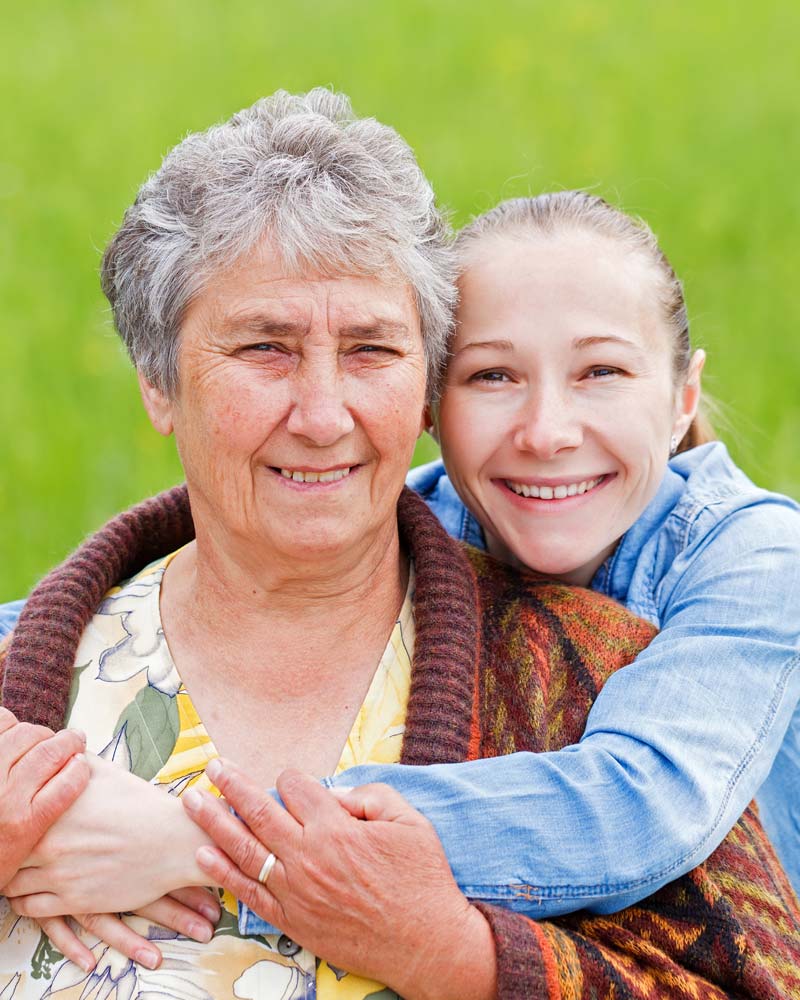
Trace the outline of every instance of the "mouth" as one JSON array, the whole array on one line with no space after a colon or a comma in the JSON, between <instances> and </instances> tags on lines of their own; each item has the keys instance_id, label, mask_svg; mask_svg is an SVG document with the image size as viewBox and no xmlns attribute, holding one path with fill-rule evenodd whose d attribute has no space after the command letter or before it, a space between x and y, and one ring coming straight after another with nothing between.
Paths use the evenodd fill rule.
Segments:
<instances>
[{"instance_id":1,"label":"mouth","mask_svg":"<svg viewBox=\"0 0 800 1000\"><path fill-rule=\"evenodd\" d=\"M588 479L546 484L524 483L508 480L503 480L504 485L511 491L519 496L547 501L555 501L577 496L581 496L593 491L606 481L611 478L608 473L600 476Z\"/></svg>"},{"instance_id":2,"label":"mouth","mask_svg":"<svg viewBox=\"0 0 800 1000\"><path fill-rule=\"evenodd\" d=\"M348 477L358 467L354 466L346 466L322 470L299 469L279 467L271 467L273 471L279 474L283 478L298 483L314 484L319 483L325 484L338 482Z\"/></svg>"}]
</instances>

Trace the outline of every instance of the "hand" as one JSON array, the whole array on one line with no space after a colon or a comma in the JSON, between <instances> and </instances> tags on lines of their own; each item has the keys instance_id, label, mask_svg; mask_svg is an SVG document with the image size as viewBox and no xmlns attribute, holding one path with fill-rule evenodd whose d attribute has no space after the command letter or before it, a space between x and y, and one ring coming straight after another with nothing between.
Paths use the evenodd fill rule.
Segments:
<instances>
[{"instance_id":1,"label":"hand","mask_svg":"<svg viewBox=\"0 0 800 1000\"><path fill-rule=\"evenodd\" d=\"M228 762L211 762L206 773L250 827L244 825L210 794L192 789L183 796L184 808L220 847L198 849L197 861L215 883L222 884L257 913L318 956L339 967L386 984L407 998L448 997L474 1000L495 996L495 957L493 940L487 922L458 890L433 827L396 792L379 784L350 791L342 804L314 779L294 771L285 771L276 782L285 810ZM256 880L269 850L278 856L265 886Z\"/></svg>"},{"instance_id":2,"label":"hand","mask_svg":"<svg viewBox=\"0 0 800 1000\"><path fill-rule=\"evenodd\" d=\"M176 799L118 766L90 756L91 780L82 795L45 835L4 890L19 913L36 918L70 914L121 912L136 910L180 887L207 884L208 880L194 862L195 851L209 839L187 818Z\"/></svg>"},{"instance_id":3,"label":"hand","mask_svg":"<svg viewBox=\"0 0 800 1000\"><path fill-rule=\"evenodd\" d=\"M10 711L0 706L0 888L9 881L51 824L77 799L89 781L89 767L82 753L85 747L85 737L80 733L66 729L56 734L47 728L18 722Z\"/></svg>"},{"instance_id":4,"label":"hand","mask_svg":"<svg viewBox=\"0 0 800 1000\"><path fill-rule=\"evenodd\" d=\"M221 913L217 897L208 890L193 887L177 891L137 911L135 915L201 943L210 942ZM88 933L132 960L150 969L159 968L163 955L153 941L139 935L118 916L111 914L74 915L73 920ZM87 972L93 971L98 957L84 943L64 917L50 917L37 920L38 924L54 945L65 957Z\"/></svg>"}]
</instances>

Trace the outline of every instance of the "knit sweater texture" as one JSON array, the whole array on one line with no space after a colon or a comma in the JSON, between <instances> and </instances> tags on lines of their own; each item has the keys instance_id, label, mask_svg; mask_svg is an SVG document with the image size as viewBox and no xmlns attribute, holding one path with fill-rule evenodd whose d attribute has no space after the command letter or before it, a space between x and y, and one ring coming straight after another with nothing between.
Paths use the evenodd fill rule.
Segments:
<instances>
[{"instance_id":1,"label":"knit sweater texture","mask_svg":"<svg viewBox=\"0 0 800 1000\"><path fill-rule=\"evenodd\" d=\"M425 765L526 751L556 750L579 740L596 693L613 671L628 664L653 635L650 626L598 594L525 576L449 539L420 498L405 490L397 506L401 542L416 564L416 644L402 763ZM479 904L494 933L498 970L497 995L504 1000L652 1000L663 998L784 1000L800 997L800 907L762 831L755 810L749 809L706 863L634 906L609 916L578 914L541 923L497 907ZM193 539L193 526L187 491L180 486L117 517L42 581L30 598L9 641L0 652L1 702L21 719L60 728L65 719L76 649L83 631L107 590L152 561Z\"/></svg>"}]
</instances>

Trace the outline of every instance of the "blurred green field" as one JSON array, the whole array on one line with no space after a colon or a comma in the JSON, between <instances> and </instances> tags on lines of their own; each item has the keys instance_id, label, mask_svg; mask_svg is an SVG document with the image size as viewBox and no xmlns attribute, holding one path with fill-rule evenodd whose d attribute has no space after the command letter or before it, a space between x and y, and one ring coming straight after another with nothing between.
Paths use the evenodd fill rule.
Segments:
<instances>
[{"instance_id":1,"label":"blurred green field","mask_svg":"<svg viewBox=\"0 0 800 1000\"><path fill-rule=\"evenodd\" d=\"M146 175L185 132L204 127L279 87L301 91L322 83L350 93L357 110L392 124L409 140L457 224L505 197L564 187L587 186L649 219L686 283L695 341L709 350L708 387L725 404L725 439L748 473L764 484L800 497L800 299L797 295L800 138L798 122L800 4L773 0L747 7L716 0L664 4L643 0L550 3L526 2L296 0L292 4L162 0L34 0L6 8L0 45L0 370L0 601L24 594L40 574L110 514L180 478L173 447L150 430L139 403L134 379L113 332L96 277L101 249Z\"/></svg>"}]
</instances>

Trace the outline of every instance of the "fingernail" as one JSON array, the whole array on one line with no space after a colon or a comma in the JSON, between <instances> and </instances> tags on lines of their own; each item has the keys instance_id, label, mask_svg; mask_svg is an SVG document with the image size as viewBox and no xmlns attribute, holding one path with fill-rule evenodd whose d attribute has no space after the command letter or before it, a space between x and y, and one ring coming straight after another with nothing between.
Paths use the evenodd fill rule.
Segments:
<instances>
[{"instance_id":1,"label":"fingernail","mask_svg":"<svg viewBox=\"0 0 800 1000\"><path fill-rule=\"evenodd\" d=\"M206 767L206 775L212 782L216 782L216 780L221 774L223 769L218 759L212 759Z\"/></svg>"},{"instance_id":2,"label":"fingernail","mask_svg":"<svg viewBox=\"0 0 800 1000\"><path fill-rule=\"evenodd\" d=\"M156 953L148 949L139 949L134 955L134 961L148 969L155 970L159 964L159 955Z\"/></svg>"},{"instance_id":3,"label":"fingernail","mask_svg":"<svg viewBox=\"0 0 800 1000\"><path fill-rule=\"evenodd\" d=\"M209 904L203 904L198 907L200 913L215 926L220 919L221 913L220 909Z\"/></svg>"},{"instance_id":4,"label":"fingernail","mask_svg":"<svg viewBox=\"0 0 800 1000\"><path fill-rule=\"evenodd\" d=\"M197 862L201 867L206 868L213 866L217 860L217 856L213 849L207 846L203 846L197 849L195 857Z\"/></svg>"},{"instance_id":5,"label":"fingernail","mask_svg":"<svg viewBox=\"0 0 800 1000\"><path fill-rule=\"evenodd\" d=\"M188 809L195 811L199 809L202 803L202 797L200 791L194 788L190 788L181 796L181 800Z\"/></svg>"},{"instance_id":6,"label":"fingernail","mask_svg":"<svg viewBox=\"0 0 800 1000\"><path fill-rule=\"evenodd\" d=\"M202 924L198 922L194 922L190 925L188 936L201 943L208 943L213 936L213 930L206 924Z\"/></svg>"},{"instance_id":7,"label":"fingernail","mask_svg":"<svg viewBox=\"0 0 800 1000\"><path fill-rule=\"evenodd\" d=\"M80 960L79 965L82 970L86 973L91 973L94 969L96 965L96 962L89 958L85 958Z\"/></svg>"},{"instance_id":8,"label":"fingernail","mask_svg":"<svg viewBox=\"0 0 800 1000\"><path fill-rule=\"evenodd\" d=\"M85 745L87 741L87 737L85 732L79 729L75 728L71 728L68 730L78 737Z\"/></svg>"}]
</instances>

